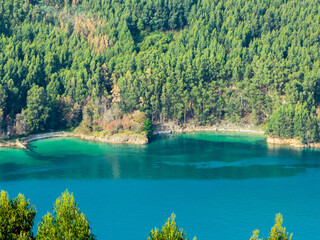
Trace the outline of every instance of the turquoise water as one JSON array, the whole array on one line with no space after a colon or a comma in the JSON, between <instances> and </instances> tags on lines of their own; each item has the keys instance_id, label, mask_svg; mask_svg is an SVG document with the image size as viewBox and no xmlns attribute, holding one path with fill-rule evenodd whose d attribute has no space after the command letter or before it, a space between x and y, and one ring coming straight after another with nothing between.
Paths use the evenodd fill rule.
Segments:
<instances>
[{"instance_id":1,"label":"turquoise water","mask_svg":"<svg viewBox=\"0 0 320 240\"><path fill-rule=\"evenodd\" d=\"M37 208L36 224L47 211L51 211L55 200L66 188L73 193L81 209L89 220L93 231L99 239L125 240L129 238L133 240L146 239L153 226L161 227L173 211L177 215L177 224L184 229L189 237L197 236L199 240L226 240L249 239L253 230L259 228L261 235L265 238L274 222L275 214L281 212L284 217L284 225L289 232L293 232L294 240L317 239L320 234L320 187L320 151L303 150L281 147L267 147L264 136L240 134L193 133L158 137L150 144L145 146L123 145L115 145L83 141L78 139L48 139L32 143L29 151L6 149L0 150L0 188L9 192L10 196L14 197L21 191Z\"/></svg>"}]
</instances>

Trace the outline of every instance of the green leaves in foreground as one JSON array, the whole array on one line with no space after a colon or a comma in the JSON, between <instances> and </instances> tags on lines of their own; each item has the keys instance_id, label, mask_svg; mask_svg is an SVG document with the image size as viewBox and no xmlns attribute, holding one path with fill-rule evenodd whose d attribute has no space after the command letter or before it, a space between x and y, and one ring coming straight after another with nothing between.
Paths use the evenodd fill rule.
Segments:
<instances>
[{"instance_id":1,"label":"green leaves in foreground","mask_svg":"<svg viewBox=\"0 0 320 240\"><path fill-rule=\"evenodd\" d=\"M5 191L1 191L0 198L0 239L5 240L32 239L32 235L31 230L34 222L34 218L36 214L36 211L34 206L30 204L30 202L25 200L25 197L21 194L18 195L17 198L10 200L8 195Z\"/></svg>"},{"instance_id":2,"label":"green leaves in foreground","mask_svg":"<svg viewBox=\"0 0 320 240\"><path fill-rule=\"evenodd\" d=\"M150 238L149 236L148 240L187 240L186 235L183 231L183 229L178 229L178 228L175 221L175 214L172 214L160 231L156 228L150 232ZM195 236L193 240L197 240Z\"/></svg>"},{"instance_id":3,"label":"green leaves in foreground","mask_svg":"<svg viewBox=\"0 0 320 240\"><path fill-rule=\"evenodd\" d=\"M88 220L86 220L84 215L79 209L72 194L67 191L55 201L53 214L49 213L44 216L42 221L39 223L37 235L36 239L57 240L67 240L71 239L82 240L91 240L95 239L93 234L91 233ZM10 200L8 195L5 191L1 191L0 198L0 240L30 240L34 239L33 235L31 232L33 226L36 213L35 207L28 201L26 201L24 195L20 194L14 199Z\"/></svg>"},{"instance_id":4,"label":"green leaves in foreground","mask_svg":"<svg viewBox=\"0 0 320 240\"><path fill-rule=\"evenodd\" d=\"M283 218L281 214L280 213L276 215L275 224L271 229L269 236L267 239L268 240L292 240L292 234L288 235L290 234L286 233L286 227L285 229L282 225L283 221ZM253 233L253 234L249 240L263 240L258 238L259 232L259 230L255 230Z\"/></svg>"},{"instance_id":5,"label":"green leaves in foreground","mask_svg":"<svg viewBox=\"0 0 320 240\"><path fill-rule=\"evenodd\" d=\"M78 205L76 203L73 195L66 191L55 202L54 207L53 214L47 213L43 218L38 227L37 238L38 240L47 239L47 240L52 239L58 240L71 239L88 240L95 239L93 234L91 233L88 220L85 219L85 215L79 211Z\"/></svg>"},{"instance_id":6,"label":"green leaves in foreground","mask_svg":"<svg viewBox=\"0 0 320 240\"><path fill-rule=\"evenodd\" d=\"M91 232L89 224L84 215L80 210L74 199L73 195L66 191L57 199L54 205L53 214L47 213L39 224L36 240L94 240L95 236ZM14 199L10 200L8 195L5 191L1 191L0 196L0 240L31 240L35 239L31 231L33 226L36 213L35 207L25 200L24 196L20 194ZM179 229L175 221L175 215L172 214L160 231L156 228L151 231L147 240L188 240L183 229ZM292 235L286 234L286 228L282 227L283 219L280 213L276 215L275 224L271 229L267 240L292 240ZM259 238L259 230L255 230L249 240L263 240ZM195 236L192 240L196 240Z\"/></svg>"}]
</instances>

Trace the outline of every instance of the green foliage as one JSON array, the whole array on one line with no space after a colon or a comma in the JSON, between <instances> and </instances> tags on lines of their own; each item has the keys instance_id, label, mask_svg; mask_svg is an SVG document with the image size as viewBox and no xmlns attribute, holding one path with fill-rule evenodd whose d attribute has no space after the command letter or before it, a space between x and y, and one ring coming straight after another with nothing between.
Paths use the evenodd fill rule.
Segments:
<instances>
[{"instance_id":1,"label":"green foliage","mask_svg":"<svg viewBox=\"0 0 320 240\"><path fill-rule=\"evenodd\" d=\"M317 142L319 139L319 128L318 121L313 113L308 110L306 103L302 105L299 101L294 108L294 106L290 104L280 106L273 114L271 118L268 123L268 133L278 137L285 138L292 138L294 137L300 139L304 143L308 143Z\"/></svg>"},{"instance_id":2,"label":"green foliage","mask_svg":"<svg viewBox=\"0 0 320 240\"><path fill-rule=\"evenodd\" d=\"M293 106L291 105L285 106L287 105L283 105L278 108L273 114L271 119L269 120L268 125L268 132L276 136L286 138L292 138L294 135L294 120L295 112Z\"/></svg>"},{"instance_id":3,"label":"green foliage","mask_svg":"<svg viewBox=\"0 0 320 240\"><path fill-rule=\"evenodd\" d=\"M43 87L40 87L36 85L35 85L28 91L27 102L27 107L25 112L26 114L26 120L32 132L42 131L45 130L45 127L47 123L49 116L50 109L48 106L46 93Z\"/></svg>"},{"instance_id":4,"label":"green foliage","mask_svg":"<svg viewBox=\"0 0 320 240\"><path fill-rule=\"evenodd\" d=\"M276 215L275 224L271 229L271 230L267 239L268 240L292 240L292 235L294 234L290 234L286 233L286 227L285 229L282 225L283 221L282 215L280 213ZM263 239L258 239L259 235L259 230L255 230L253 233L253 234L249 240L261 240Z\"/></svg>"},{"instance_id":5,"label":"green foliage","mask_svg":"<svg viewBox=\"0 0 320 240\"><path fill-rule=\"evenodd\" d=\"M57 239L55 240L64 239L80 239L78 240L94 239L94 235L91 233L88 220L86 220L84 214L80 212L78 207L72 194L66 191L56 201L54 205L53 214L49 213L45 215L39 225L36 239Z\"/></svg>"},{"instance_id":6,"label":"green foliage","mask_svg":"<svg viewBox=\"0 0 320 240\"><path fill-rule=\"evenodd\" d=\"M36 239L47 239L62 240L67 239L92 240L96 238L91 232L89 224L84 215L80 210L74 199L73 194L70 194L67 189L57 200L54 205L53 214L47 213L39 224ZM33 234L31 233L36 213L35 207L28 201L26 201L24 196L20 194L14 199L10 200L8 195L5 191L1 191L0 196L0 239L7 240L30 240L34 239ZM148 240L187 240L186 234L183 229L179 229L175 221L175 214L172 214L160 231L156 228L151 231ZM266 240L292 240L292 234L290 235L286 233L286 229L282 226L283 220L282 216L280 213L276 215L275 225L271 229L269 236ZM249 240L259 240L259 230L255 230ZM192 240L196 240L195 236Z\"/></svg>"},{"instance_id":7,"label":"green foliage","mask_svg":"<svg viewBox=\"0 0 320 240\"><path fill-rule=\"evenodd\" d=\"M143 126L144 130L146 133L148 139L151 139L154 131L154 125L151 120L150 118L147 118L144 122Z\"/></svg>"},{"instance_id":8,"label":"green foliage","mask_svg":"<svg viewBox=\"0 0 320 240\"><path fill-rule=\"evenodd\" d=\"M161 229L161 231L160 231L156 228L150 232L150 237L148 237L148 240L187 240L186 235L183 231L183 229L179 229L176 224L175 219L175 214L172 214L170 218L169 217L167 221L165 224ZM196 240L196 238L193 238L193 240Z\"/></svg>"},{"instance_id":9,"label":"green foliage","mask_svg":"<svg viewBox=\"0 0 320 240\"><path fill-rule=\"evenodd\" d=\"M92 128L92 124L91 122L87 120L88 121L82 121L80 124L74 131L77 133L88 135L90 135L91 134L93 129Z\"/></svg>"},{"instance_id":10,"label":"green foliage","mask_svg":"<svg viewBox=\"0 0 320 240\"><path fill-rule=\"evenodd\" d=\"M283 219L281 214L280 213L276 215L275 225L272 227L268 238L267 240L292 240L292 233L290 236L287 232L286 234L286 228L282 227Z\"/></svg>"},{"instance_id":11,"label":"green foliage","mask_svg":"<svg viewBox=\"0 0 320 240\"><path fill-rule=\"evenodd\" d=\"M253 235L251 236L249 240L261 240L263 239L259 239L259 230L255 230L254 232L253 230Z\"/></svg>"},{"instance_id":12,"label":"green foliage","mask_svg":"<svg viewBox=\"0 0 320 240\"><path fill-rule=\"evenodd\" d=\"M0 196L0 239L7 240L29 239L33 239L31 231L36 213L34 206L30 204L30 202L25 200L25 197L21 194L18 195L17 198L10 200L8 195L5 191L1 191Z\"/></svg>"},{"instance_id":13,"label":"green foliage","mask_svg":"<svg viewBox=\"0 0 320 240\"><path fill-rule=\"evenodd\" d=\"M96 239L90 230L89 223L85 218L84 214L80 212L72 194L66 191L56 201L53 214L49 213L44 216L42 222L39 223L37 235L36 239L52 239L56 240L63 239ZM5 191L1 191L0 198L0 239L7 240L30 240L34 239L33 235L31 232L33 226L36 213L35 207L28 201L26 201L24 196L20 194L14 199L10 200L8 195Z\"/></svg>"}]
</instances>

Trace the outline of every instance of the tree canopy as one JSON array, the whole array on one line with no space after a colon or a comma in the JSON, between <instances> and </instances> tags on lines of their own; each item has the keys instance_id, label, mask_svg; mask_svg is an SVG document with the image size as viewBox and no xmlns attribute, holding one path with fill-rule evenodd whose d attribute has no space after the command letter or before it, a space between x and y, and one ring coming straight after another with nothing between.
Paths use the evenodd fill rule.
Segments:
<instances>
[{"instance_id":1,"label":"tree canopy","mask_svg":"<svg viewBox=\"0 0 320 240\"><path fill-rule=\"evenodd\" d=\"M20 194L14 199L10 200L8 195L5 191L1 191L0 196L0 239L7 240L23 240L32 239L33 235L31 231L33 226L34 220L36 213L35 207L28 202L22 194Z\"/></svg>"},{"instance_id":2,"label":"tree canopy","mask_svg":"<svg viewBox=\"0 0 320 240\"><path fill-rule=\"evenodd\" d=\"M285 229L282 225L283 221L283 218L281 214L279 212L276 216L275 221L275 225L272 227L268 237L267 240L292 240L292 238L293 234L290 234L286 232L286 227ZM258 239L259 237L259 230L255 230L253 233L253 234L249 240L261 240L263 239Z\"/></svg>"},{"instance_id":3,"label":"tree canopy","mask_svg":"<svg viewBox=\"0 0 320 240\"><path fill-rule=\"evenodd\" d=\"M90 229L89 223L75 201L73 194L66 190L56 201L54 205L53 213L47 213L38 225L36 237L34 237L32 230L36 213L35 207L31 203L25 199L24 195L20 194L15 198L10 200L7 192L1 190L0 197L0 238L4 240L25 240L46 239L63 240L67 239L90 240L96 239ZM160 230L156 228L152 229L147 240L187 240L187 236L183 229L177 227L174 212ZM271 229L268 240L292 240L292 234L290 235L286 232L286 228L282 227L283 219L280 213L276 215L275 225ZM250 240L259 240L259 230L255 230ZM196 240L195 236L192 240Z\"/></svg>"},{"instance_id":4,"label":"tree canopy","mask_svg":"<svg viewBox=\"0 0 320 240\"><path fill-rule=\"evenodd\" d=\"M88 221L80 210L74 199L73 195L66 191L55 201L53 214L47 213L39 224L36 237L33 236L32 230L36 213L35 207L30 202L25 199L24 195L20 194L14 199L10 200L8 195L5 191L1 191L0 198L0 239L7 240L29 240L42 239L63 240L67 239L90 240L95 239L95 236L91 233Z\"/></svg>"},{"instance_id":5,"label":"tree canopy","mask_svg":"<svg viewBox=\"0 0 320 240\"><path fill-rule=\"evenodd\" d=\"M148 238L148 240L187 240L186 235L186 233L182 230L184 229L179 229L176 223L175 218L176 217L173 213L161 229L160 231L156 228L152 230L151 229L150 235ZM196 240L196 237L194 237L193 240Z\"/></svg>"},{"instance_id":6,"label":"tree canopy","mask_svg":"<svg viewBox=\"0 0 320 240\"><path fill-rule=\"evenodd\" d=\"M54 205L53 214L47 213L39 224L36 238L37 240L48 239L62 240L67 239L72 239L91 240L95 239L94 235L91 233L88 220L86 220L85 215L81 213L79 208L76 203L73 195L67 191L61 194L63 195L57 199Z\"/></svg>"}]
</instances>

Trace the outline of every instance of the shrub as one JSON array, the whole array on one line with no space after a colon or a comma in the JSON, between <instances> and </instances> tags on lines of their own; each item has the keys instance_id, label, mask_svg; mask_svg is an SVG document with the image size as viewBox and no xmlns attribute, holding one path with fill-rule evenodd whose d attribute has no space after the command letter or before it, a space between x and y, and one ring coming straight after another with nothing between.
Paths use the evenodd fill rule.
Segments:
<instances>
[{"instance_id":1,"label":"shrub","mask_svg":"<svg viewBox=\"0 0 320 240\"><path fill-rule=\"evenodd\" d=\"M35 206L31 205L29 201L26 201L24 195L20 194L15 199L9 200L9 196L5 191L1 191L0 198L0 239L7 239L11 240L16 239L32 239L32 235L31 230L34 223L34 218L36 213Z\"/></svg>"},{"instance_id":2,"label":"shrub","mask_svg":"<svg viewBox=\"0 0 320 240\"><path fill-rule=\"evenodd\" d=\"M148 238L148 240L187 240L186 235L183 230L178 228L175 221L175 216L174 212L171 216L167 221L160 231L156 228L153 230L151 230L150 235ZM192 239L195 240L196 240L196 238Z\"/></svg>"},{"instance_id":3,"label":"shrub","mask_svg":"<svg viewBox=\"0 0 320 240\"><path fill-rule=\"evenodd\" d=\"M269 236L267 239L268 240L292 240L292 234L288 235L290 234L286 233L286 228L282 227L283 219L282 215L280 213L276 215L275 224L271 229ZM262 239L258 239L259 230L255 230L253 233L253 234L249 240L260 240Z\"/></svg>"}]
</instances>

